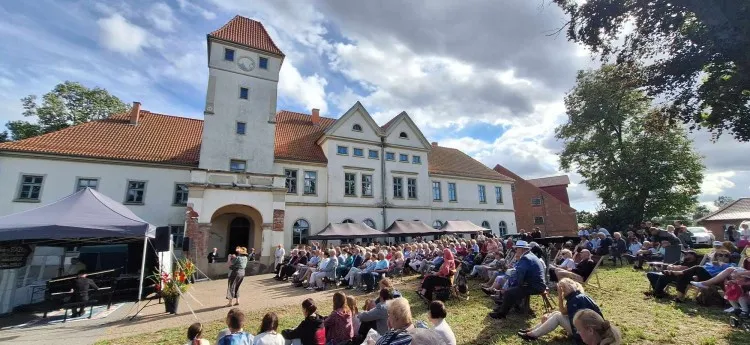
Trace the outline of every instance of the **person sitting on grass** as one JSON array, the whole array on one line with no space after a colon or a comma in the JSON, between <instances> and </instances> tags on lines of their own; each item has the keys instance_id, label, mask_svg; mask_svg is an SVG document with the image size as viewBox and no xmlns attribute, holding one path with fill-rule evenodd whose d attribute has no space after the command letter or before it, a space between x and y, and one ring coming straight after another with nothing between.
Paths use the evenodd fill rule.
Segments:
<instances>
[{"instance_id":1,"label":"person sitting on grass","mask_svg":"<svg viewBox=\"0 0 750 345\"><path fill-rule=\"evenodd\" d=\"M392 290L394 300L396 298L402 297L401 293L394 287L392 282L391 280L387 278L382 278L378 284L378 291L387 288ZM375 300L375 304L380 302L380 298L379 298Z\"/></svg>"},{"instance_id":2,"label":"person sitting on grass","mask_svg":"<svg viewBox=\"0 0 750 345\"><path fill-rule=\"evenodd\" d=\"M277 333L278 325L278 318L276 314L272 312L265 314L262 320L258 335L254 337L253 345L285 345L285 340L283 336Z\"/></svg>"},{"instance_id":3,"label":"person sitting on grass","mask_svg":"<svg viewBox=\"0 0 750 345\"><path fill-rule=\"evenodd\" d=\"M383 332L381 338L380 337L375 345L409 345L412 341L412 336L410 333L414 328L409 302L403 297L392 300L387 303L387 322L390 326L390 330Z\"/></svg>"},{"instance_id":4,"label":"person sitting on grass","mask_svg":"<svg viewBox=\"0 0 750 345\"><path fill-rule=\"evenodd\" d=\"M185 345L208 345L210 344L208 340L202 338L202 333L203 329L201 323L193 323L188 329L187 333L187 337L188 341Z\"/></svg>"},{"instance_id":5,"label":"person sitting on grass","mask_svg":"<svg viewBox=\"0 0 750 345\"><path fill-rule=\"evenodd\" d=\"M346 304L350 311L352 323L353 335L355 336L358 334L361 322L358 317L359 311L357 304L356 298L350 295L346 297Z\"/></svg>"},{"instance_id":6,"label":"person sitting on grass","mask_svg":"<svg viewBox=\"0 0 750 345\"><path fill-rule=\"evenodd\" d=\"M227 328L220 331L218 336L216 345L249 345L253 344L253 335L243 331L243 326L245 319L244 313L238 308L232 308L228 313L226 319Z\"/></svg>"},{"instance_id":7,"label":"person sitting on grass","mask_svg":"<svg viewBox=\"0 0 750 345\"><path fill-rule=\"evenodd\" d=\"M329 316L325 319L324 324L326 331L326 344L333 345L343 345L348 343L354 336L352 321L352 315L347 304L346 297L342 292L336 292L333 296L333 310Z\"/></svg>"},{"instance_id":8,"label":"person sitting on grass","mask_svg":"<svg viewBox=\"0 0 750 345\"><path fill-rule=\"evenodd\" d=\"M715 253L713 262L709 262L702 266L695 266L682 270L666 270L662 273L675 282L677 292L679 292L674 302L682 302L684 298L687 287L691 281L695 280L700 281L705 281L717 275L724 270L735 265L728 263L730 255L728 251L724 250L720 250ZM658 298L666 296L663 289L661 290L654 290L653 295Z\"/></svg>"},{"instance_id":9,"label":"person sitting on grass","mask_svg":"<svg viewBox=\"0 0 750 345\"><path fill-rule=\"evenodd\" d=\"M729 267L710 279L702 281L695 281L689 282L694 286L700 289L705 289L711 286L725 284L725 299L728 300L732 307L726 310L728 312L735 312L741 317L750 317L750 310L748 307L748 298L747 289L750 289L750 270L743 267ZM737 289L730 293L728 285L736 284L738 286L730 289ZM746 258L743 264L750 265L750 258Z\"/></svg>"},{"instance_id":10,"label":"person sitting on grass","mask_svg":"<svg viewBox=\"0 0 750 345\"><path fill-rule=\"evenodd\" d=\"M442 339L446 345L456 345L456 340L455 335L450 326L445 320L447 316L447 309L442 301L432 301L429 306L428 319L433 324L433 329Z\"/></svg>"},{"instance_id":11,"label":"person sitting on grass","mask_svg":"<svg viewBox=\"0 0 750 345\"><path fill-rule=\"evenodd\" d=\"M312 298L308 298L302 302L302 306L304 317L303 321L294 329L286 329L282 331L282 336L289 342L293 344L310 345L326 345L326 339L324 323L323 318L317 314L317 308Z\"/></svg>"},{"instance_id":12,"label":"person sitting on grass","mask_svg":"<svg viewBox=\"0 0 750 345\"><path fill-rule=\"evenodd\" d=\"M549 276L550 281L557 281L563 278L569 278L581 283L585 282L594 270L596 263L591 258L591 253L585 249L579 253L580 262L577 263L575 268L569 270L559 267L552 267L549 272L550 278Z\"/></svg>"},{"instance_id":13,"label":"person sitting on grass","mask_svg":"<svg viewBox=\"0 0 750 345\"><path fill-rule=\"evenodd\" d=\"M366 335L369 330L374 327L379 334L384 334L389 330L388 319L388 311L386 304L388 301L393 299L393 290L389 288L385 288L380 290L379 296L380 302L376 304L366 306L366 311L360 313L358 316L361 322L359 334L363 334ZM374 326L371 322L375 322Z\"/></svg>"},{"instance_id":14,"label":"person sitting on grass","mask_svg":"<svg viewBox=\"0 0 750 345\"><path fill-rule=\"evenodd\" d=\"M517 335L523 339L529 341L534 341L543 336L550 333L558 327L563 328L568 336L572 336L574 341L580 342L580 337L573 326L573 317L579 310L588 309L592 310L601 315L601 311L597 304L590 297L584 293L584 288L577 282L568 278L563 278L557 283L558 299L557 305L559 310L543 315L541 323L531 328L519 330Z\"/></svg>"},{"instance_id":15,"label":"person sitting on grass","mask_svg":"<svg viewBox=\"0 0 750 345\"><path fill-rule=\"evenodd\" d=\"M609 321L604 320L600 314L593 310L588 309L584 309L577 312L573 318L573 325L577 330L583 342L587 345L622 345L621 333L618 328L611 325Z\"/></svg>"}]
</instances>

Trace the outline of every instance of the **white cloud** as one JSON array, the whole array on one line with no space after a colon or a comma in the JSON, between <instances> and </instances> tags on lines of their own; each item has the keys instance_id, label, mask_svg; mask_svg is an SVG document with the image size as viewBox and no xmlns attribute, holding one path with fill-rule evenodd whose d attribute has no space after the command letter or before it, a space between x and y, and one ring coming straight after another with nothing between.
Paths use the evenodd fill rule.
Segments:
<instances>
[{"instance_id":1,"label":"white cloud","mask_svg":"<svg viewBox=\"0 0 750 345\"><path fill-rule=\"evenodd\" d=\"M140 52L142 48L148 46L147 38L148 34L146 30L139 26L131 23L120 14L113 14L106 18L99 19L97 22L100 30L100 43L106 48L112 51L128 55L136 54Z\"/></svg>"},{"instance_id":2,"label":"white cloud","mask_svg":"<svg viewBox=\"0 0 750 345\"><path fill-rule=\"evenodd\" d=\"M722 172L706 173L704 176L704 180L702 184L701 189L703 195L713 195L715 196L721 194L725 190L734 187L736 184L729 179L733 177L737 174L733 171L724 171Z\"/></svg>"},{"instance_id":3,"label":"white cloud","mask_svg":"<svg viewBox=\"0 0 750 345\"><path fill-rule=\"evenodd\" d=\"M157 3L153 4L147 12L146 18L159 30L167 32L172 32L176 30L177 20L173 13L171 8L167 4L163 3Z\"/></svg>"},{"instance_id":4,"label":"white cloud","mask_svg":"<svg viewBox=\"0 0 750 345\"><path fill-rule=\"evenodd\" d=\"M180 10L189 13L196 13L200 15L207 20L212 20L216 18L216 14L215 13L197 5L196 5L188 0L177 0Z\"/></svg>"},{"instance_id":5,"label":"white cloud","mask_svg":"<svg viewBox=\"0 0 750 345\"><path fill-rule=\"evenodd\" d=\"M281 97L286 99L300 106L306 107L307 110L314 108L319 108L322 114L327 114L328 108L325 92L325 87L327 84L327 80L317 74L309 76L302 76L297 68L287 60L282 67L280 73L278 86Z\"/></svg>"}]
</instances>

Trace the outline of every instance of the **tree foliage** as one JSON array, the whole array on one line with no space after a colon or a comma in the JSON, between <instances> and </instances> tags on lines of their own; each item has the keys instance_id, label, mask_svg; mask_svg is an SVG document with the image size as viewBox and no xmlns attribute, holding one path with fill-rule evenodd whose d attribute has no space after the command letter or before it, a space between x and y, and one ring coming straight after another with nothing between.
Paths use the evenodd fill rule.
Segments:
<instances>
[{"instance_id":1,"label":"tree foliage","mask_svg":"<svg viewBox=\"0 0 750 345\"><path fill-rule=\"evenodd\" d=\"M700 204L698 204L693 211L692 218L693 220L697 220L703 217L704 217L710 213L710 211L707 206Z\"/></svg>"},{"instance_id":2,"label":"tree foliage","mask_svg":"<svg viewBox=\"0 0 750 345\"><path fill-rule=\"evenodd\" d=\"M734 200L732 197L728 196L720 196L714 201L714 205L719 208L720 208L734 201Z\"/></svg>"},{"instance_id":3,"label":"tree foliage","mask_svg":"<svg viewBox=\"0 0 750 345\"><path fill-rule=\"evenodd\" d=\"M618 64L645 63L644 85L649 95L667 100L667 106L660 109L660 116L690 124L690 129L706 127L717 137L724 131L731 132L738 141L750 141L750 53L750 1L744 0L589 0L585 2L573 0L552 0L570 16L566 36L571 40L583 44L607 61L614 57Z\"/></svg>"},{"instance_id":4,"label":"tree foliage","mask_svg":"<svg viewBox=\"0 0 750 345\"><path fill-rule=\"evenodd\" d=\"M638 81L633 79L638 73L629 68L606 64L600 70L579 72L576 86L566 97L565 102L568 121L556 129L556 135L565 145L560 157L562 168L566 170L576 169L590 189L596 192L602 202L602 208L597 215L598 221L619 228L636 223L643 219L672 214L686 214L695 203L703 179L701 157L695 153L682 127L652 120L654 109L650 108L652 99L636 88Z\"/></svg>"},{"instance_id":5,"label":"tree foliage","mask_svg":"<svg viewBox=\"0 0 750 345\"><path fill-rule=\"evenodd\" d=\"M586 223L592 225L596 224L595 214L588 211L581 210L576 212L577 222L580 223Z\"/></svg>"},{"instance_id":6,"label":"tree foliage","mask_svg":"<svg viewBox=\"0 0 750 345\"><path fill-rule=\"evenodd\" d=\"M20 140L55 131L75 125L108 117L112 114L128 111L128 106L115 96L111 95L107 90L100 88L88 88L77 82L66 81L59 84L51 91L43 95L40 103L36 95L30 95L21 99L24 109L23 116L28 117L36 117L36 122L22 121L24 120L11 121L6 124L12 140Z\"/></svg>"}]
</instances>

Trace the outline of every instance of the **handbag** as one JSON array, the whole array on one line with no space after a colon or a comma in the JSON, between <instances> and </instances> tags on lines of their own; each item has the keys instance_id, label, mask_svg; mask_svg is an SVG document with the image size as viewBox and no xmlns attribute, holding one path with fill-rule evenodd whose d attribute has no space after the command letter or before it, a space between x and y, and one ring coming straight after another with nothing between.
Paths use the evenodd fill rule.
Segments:
<instances>
[{"instance_id":1,"label":"handbag","mask_svg":"<svg viewBox=\"0 0 750 345\"><path fill-rule=\"evenodd\" d=\"M732 301L736 301L742 296L743 292L742 287L737 282L733 281L727 281L724 285L724 296L726 300Z\"/></svg>"}]
</instances>

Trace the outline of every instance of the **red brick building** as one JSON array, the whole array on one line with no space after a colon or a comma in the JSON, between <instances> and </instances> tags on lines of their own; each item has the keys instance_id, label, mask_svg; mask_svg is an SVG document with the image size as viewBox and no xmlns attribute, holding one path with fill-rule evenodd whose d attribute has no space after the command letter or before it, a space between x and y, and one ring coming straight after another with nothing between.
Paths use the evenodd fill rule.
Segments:
<instances>
[{"instance_id":1,"label":"red brick building","mask_svg":"<svg viewBox=\"0 0 750 345\"><path fill-rule=\"evenodd\" d=\"M501 174L512 178L516 181L512 186L516 222L518 230L524 229L530 231L535 227L539 227L544 236L561 236L576 235L577 228L576 210L569 205L569 199L567 191L569 180L567 176L558 176L526 180L499 164L493 169Z\"/></svg>"},{"instance_id":2,"label":"red brick building","mask_svg":"<svg viewBox=\"0 0 750 345\"><path fill-rule=\"evenodd\" d=\"M740 198L729 203L715 211L698 220L697 223L703 226L714 234L716 240L723 241L725 237L725 231L730 225L734 225L737 230L742 222L750 220L750 197L748 198Z\"/></svg>"}]
</instances>

